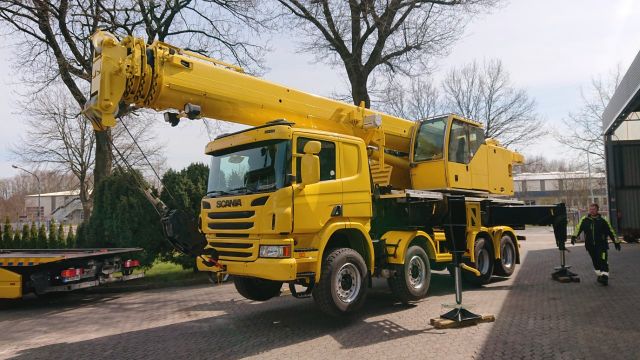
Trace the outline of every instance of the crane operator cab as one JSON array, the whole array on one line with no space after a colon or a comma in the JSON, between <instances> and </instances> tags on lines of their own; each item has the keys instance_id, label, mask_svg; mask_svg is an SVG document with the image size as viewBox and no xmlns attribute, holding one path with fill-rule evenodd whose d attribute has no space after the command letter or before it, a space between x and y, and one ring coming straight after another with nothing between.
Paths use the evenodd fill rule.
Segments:
<instances>
[{"instance_id":1,"label":"crane operator cab","mask_svg":"<svg viewBox=\"0 0 640 360\"><path fill-rule=\"evenodd\" d=\"M493 139L486 139L481 124L456 115L451 114L422 120L417 127L411 148L411 168L410 173L412 188L423 190L451 190L487 192L498 195L513 195L512 165L523 161L522 155L506 149ZM491 173L487 169L494 169Z\"/></svg>"}]
</instances>

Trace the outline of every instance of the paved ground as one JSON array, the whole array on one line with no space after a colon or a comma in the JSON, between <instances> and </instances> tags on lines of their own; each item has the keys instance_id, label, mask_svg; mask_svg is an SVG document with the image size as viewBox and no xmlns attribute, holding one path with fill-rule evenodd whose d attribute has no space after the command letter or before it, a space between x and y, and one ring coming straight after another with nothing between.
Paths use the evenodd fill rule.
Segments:
<instances>
[{"instance_id":1,"label":"paved ground","mask_svg":"<svg viewBox=\"0 0 640 360\"><path fill-rule=\"evenodd\" d=\"M429 319L445 312L443 305L454 302L452 278L443 273L433 275L429 298L414 306L406 307L395 303L383 282L377 282L361 315L348 321L337 321L321 314L310 299L300 300L285 296L263 303L252 302L242 299L231 284L213 287L206 285L123 293L75 293L44 300L36 299L22 302L0 303L0 358L43 359L155 358L162 359L316 358L321 359L371 358L510 359L634 359L640 358L640 312L636 303L640 300L640 246L624 244L622 253L610 251L611 283L607 288L597 285L585 249L577 245L569 255L569 262L582 277L582 283L560 284L550 280L550 273L560 260L550 232L544 228L526 232L528 240L522 243L523 263L510 280L498 279L485 288L465 290L464 301L479 313L493 313L498 317L496 322L463 329L437 330L428 325Z\"/></svg>"}]
</instances>

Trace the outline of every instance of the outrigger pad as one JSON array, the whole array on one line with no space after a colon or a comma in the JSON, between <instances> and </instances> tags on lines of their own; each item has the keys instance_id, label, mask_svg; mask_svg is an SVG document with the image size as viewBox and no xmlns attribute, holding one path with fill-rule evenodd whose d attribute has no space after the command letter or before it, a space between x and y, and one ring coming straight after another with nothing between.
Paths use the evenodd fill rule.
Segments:
<instances>
[{"instance_id":1,"label":"outrigger pad","mask_svg":"<svg viewBox=\"0 0 640 360\"><path fill-rule=\"evenodd\" d=\"M203 255L211 256L215 261L218 258L217 253L214 249L205 249L208 243L204 234L200 232L193 218L184 211L177 209L172 209L165 212L161 220L164 232L167 239L175 249L186 255L197 257Z\"/></svg>"}]
</instances>

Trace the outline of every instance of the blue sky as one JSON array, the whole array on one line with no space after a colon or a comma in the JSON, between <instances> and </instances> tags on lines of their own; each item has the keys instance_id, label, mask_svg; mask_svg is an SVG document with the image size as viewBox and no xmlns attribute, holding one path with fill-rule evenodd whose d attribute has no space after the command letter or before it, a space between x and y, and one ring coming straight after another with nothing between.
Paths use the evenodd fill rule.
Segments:
<instances>
[{"instance_id":1,"label":"blue sky","mask_svg":"<svg viewBox=\"0 0 640 360\"><path fill-rule=\"evenodd\" d=\"M495 58L501 59L515 86L525 89L537 101L539 113L549 126L553 126L568 114L580 107L580 87L588 87L592 77L607 73L618 65L626 69L640 49L640 31L636 24L640 14L640 2L631 0L538 0L534 1L512 0L489 14L479 16L468 26L462 39L456 43L448 56L439 59L435 76L437 78L454 66L458 66L473 60ZM273 51L265 56L270 69L265 75L266 79L320 95L329 95L344 88L344 80L340 78L340 73L322 64L314 64L312 55L298 52L293 39L286 34L274 36L272 43ZM24 129L17 104L18 77L10 65L13 56L12 49L4 44L0 46L0 109L3 115L0 136L0 178L15 174L7 147L16 141ZM164 143L169 167L181 168L195 161L207 161L202 151L209 139L201 122L182 123L176 128L171 128L158 117L157 131L159 140ZM561 145L549 138L542 138L524 154L541 154L551 158L561 158L571 156Z\"/></svg>"}]
</instances>

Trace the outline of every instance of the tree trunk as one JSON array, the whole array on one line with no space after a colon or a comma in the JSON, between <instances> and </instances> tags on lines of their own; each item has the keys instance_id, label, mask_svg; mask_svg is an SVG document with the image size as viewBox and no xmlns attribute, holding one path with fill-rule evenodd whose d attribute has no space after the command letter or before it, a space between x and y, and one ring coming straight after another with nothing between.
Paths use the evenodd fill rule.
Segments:
<instances>
[{"instance_id":1,"label":"tree trunk","mask_svg":"<svg viewBox=\"0 0 640 360\"><path fill-rule=\"evenodd\" d=\"M111 130L107 130L103 131L95 131L95 143L96 147L95 158L94 181L94 189L96 189L99 183L105 178L111 174L112 164L111 134Z\"/></svg>"},{"instance_id":2,"label":"tree trunk","mask_svg":"<svg viewBox=\"0 0 640 360\"><path fill-rule=\"evenodd\" d=\"M356 74L358 75L349 76L352 87L352 92L353 102L358 107L363 100L366 108L370 108L371 105L367 87L367 77L361 74Z\"/></svg>"}]
</instances>

